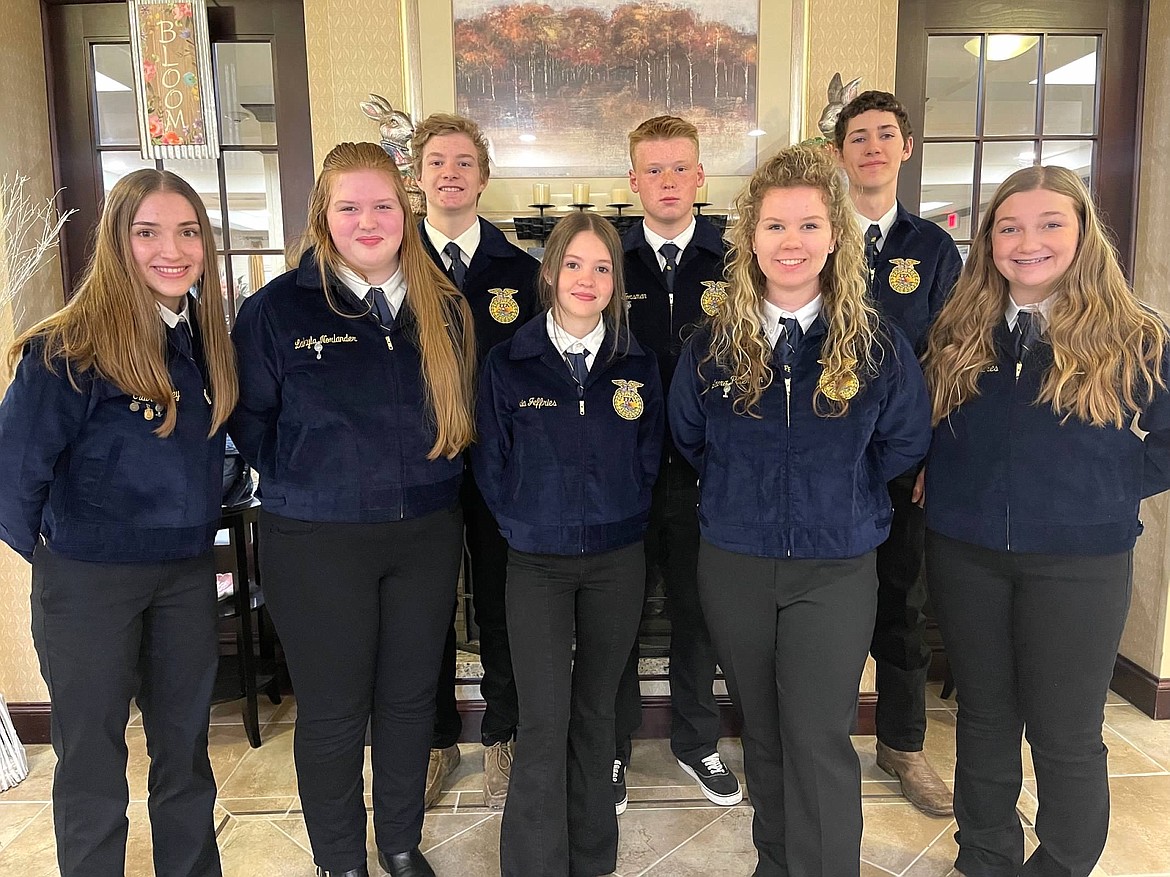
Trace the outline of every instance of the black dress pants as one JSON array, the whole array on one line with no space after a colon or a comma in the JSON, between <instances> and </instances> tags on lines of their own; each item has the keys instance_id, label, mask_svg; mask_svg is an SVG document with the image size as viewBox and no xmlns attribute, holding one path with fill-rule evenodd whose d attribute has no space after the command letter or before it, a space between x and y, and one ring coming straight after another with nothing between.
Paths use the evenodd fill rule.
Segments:
<instances>
[{"instance_id":1,"label":"black dress pants","mask_svg":"<svg viewBox=\"0 0 1170 877\"><path fill-rule=\"evenodd\" d=\"M931 654L925 640L927 586L922 576L925 526L923 510L912 502L911 497L918 467L887 483L893 512L889 537L877 550L878 608L870 651L875 660L877 689L876 730L880 741L896 751L922 751L926 732L925 689Z\"/></svg>"},{"instance_id":2,"label":"black dress pants","mask_svg":"<svg viewBox=\"0 0 1170 877\"><path fill-rule=\"evenodd\" d=\"M366 821L362 775L366 726L370 723L375 838L378 848L389 855L411 849L421 841L425 781L435 713L435 688L444 639L454 603L461 549L461 515L457 506L414 519L383 523L328 523L296 521L260 511L261 545L267 603L284 649L298 705L294 755L304 816L316 865L338 873L365 866Z\"/></svg>"},{"instance_id":3,"label":"black dress pants","mask_svg":"<svg viewBox=\"0 0 1170 877\"><path fill-rule=\"evenodd\" d=\"M844 560L774 559L732 553L702 541L697 576L706 617L732 697L742 712L746 778L754 810L753 839L760 857L755 877L857 877L862 833L860 768L850 737L856 714L858 686L873 628L877 587L874 553Z\"/></svg>"},{"instance_id":4,"label":"black dress pants","mask_svg":"<svg viewBox=\"0 0 1170 877\"><path fill-rule=\"evenodd\" d=\"M959 849L955 867L970 877L1084 877L1091 872L1105 846L1109 822L1107 752L1101 734L1104 707L1131 594L1132 552L1098 556L1025 554L997 551L927 532L926 557L939 622L956 684L958 701L955 803ZM1024 864L1023 830L1015 808L1022 782L1020 739L1025 729L1034 764L1039 804L1035 828L1040 845Z\"/></svg>"},{"instance_id":5,"label":"black dress pants","mask_svg":"<svg viewBox=\"0 0 1170 877\"><path fill-rule=\"evenodd\" d=\"M677 456L665 462L653 489L650 521L645 540L647 569L660 565L666 585L666 607L671 626L668 674L672 707L671 748L674 755L684 763L693 763L717 750L720 728L720 715L713 689L718 660L700 605L697 575L699 537L697 472ZM638 674L639 643L635 640L620 682L615 708L616 757L629 764L632 735L641 724L641 695Z\"/></svg>"},{"instance_id":6,"label":"black dress pants","mask_svg":"<svg viewBox=\"0 0 1170 877\"><path fill-rule=\"evenodd\" d=\"M640 542L614 551L580 556L537 555L511 550L508 571L508 621L520 708L516 750L501 831L501 869L503 877L592 877L612 873L616 866L618 831L611 786L615 693L626 655L637 632L644 591L644 550Z\"/></svg>"},{"instance_id":7,"label":"black dress pants","mask_svg":"<svg viewBox=\"0 0 1170 877\"><path fill-rule=\"evenodd\" d=\"M485 703L480 732L484 747L514 739L518 717L518 706L509 645L505 604L508 547L469 470L465 468L462 492L466 545L475 618L480 632L480 658L483 670L480 691ZM462 733L462 720L458 711L455 693L456 665L456 633L452 622L445 645L438 684L437 711L432 748L446 748L457 743Z\"/></svg>"},{"instance_id":8,"label":"black dress pants","mask_svg":"<svg viewBox=\"0 0 1170 877\"><path fill-rule=\"evenodd\" d=\"M42 543L34 553L31 602L33 639L52 703L51 734L57 761L52 792L58 863L62 877L121 877L125 872L128 803L126 730L131 697L137 697L150 756L147 805L150 816L155 873L160 877L218 877L221 873L213 821L216 786L207 752L209 707L217 666L215 566L210 552L195 558L155 563L89 563L55 555Z\"/></svg>"}]
</instances>

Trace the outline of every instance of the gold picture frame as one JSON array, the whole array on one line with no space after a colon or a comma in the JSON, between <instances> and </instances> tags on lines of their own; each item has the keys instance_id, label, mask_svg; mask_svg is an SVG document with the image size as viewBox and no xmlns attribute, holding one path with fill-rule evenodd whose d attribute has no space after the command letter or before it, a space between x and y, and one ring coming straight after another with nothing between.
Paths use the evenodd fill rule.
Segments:
<instances>
[{"instance_id":1,"label":"gold picture frame","mask_svg":"<svg viewBox=\"0 0 1170 877\"><path fill-rule=\"evenodd\" d=\"M781 147L800 140L803 127L804 72L806 68L805 0L760 0L759 9L757 80L757 128L765 133L756 137L756 163ZM404 78L411 116L417 121L434 112L456 112L456 97L453 11L451 0L403 0ZM562 210L569 209L574 184L589 184L599 208L607 207L609 192L628 185L625 176L574 178L568 176L550 175L538 177L493 177L481 199L480 212L491 219L530 214L534 183L549 183L552 203ZM727 210L748 176L744 175L708 175L708 201L713 211Z\"/></svg>"}]
</instances>

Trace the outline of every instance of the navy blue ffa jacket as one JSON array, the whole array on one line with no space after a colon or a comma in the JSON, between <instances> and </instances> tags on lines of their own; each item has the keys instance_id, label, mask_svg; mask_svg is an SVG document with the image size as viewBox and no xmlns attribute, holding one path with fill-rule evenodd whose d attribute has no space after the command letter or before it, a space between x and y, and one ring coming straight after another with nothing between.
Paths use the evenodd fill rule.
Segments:
<instances>
[{"instance_id":1,"label":"navy blue ffa jacket","mask_svg":"<svg viewBox=\"0 0 1170 877\"><path fill-rule=\"evenodd\" d=\"M658 473L663 430L664 406L655 359L632 337L614 344L613 333L608 331L581 392L566 362L549 340L543 315L528 322L513 337L490 352L482 374L477 411L478 443L471 448L473 474L508 543L515 549L532 553L567 555L607 552L640 541L648 521L652 487Z\"/></svg>"},{"instance_id":2,"label":"navy blue ffa jacket","mask_svg":"<svg viewBox=\"0 0 1170 877\"><path fill-rule=\"evenodd\" d=\"M1163 389L1138 417L1137 426L1148 434L1143 442L1130 428L1095 427L1073 417L1063 421L1048 405L1035 403L1043 377L1052 363L1052 348L1043 343L1023 361L1019 374L1006 321L1001 321L996 331L997 360L979 378L980 395L963 403L936 427L926 470L926 521L929 528L944 535L995 550L1029 553L1091 555L1118 553L1131 549L1142 528L1138 515L1140 500L1170 488L1170 395ZM1163 375L1170 375L1170 348L1161 366Z\"/></svg>"},{"instance_id":3,"label":"navy blue ffa jacket","mask_svg":"<svg viewBox=\"0 0 1170 877\"><path fill-rule=\"evenodd\" d=\"M541 310L535 281L540 267L537 260L509 242L493 224L480 217L479 222L481 237L464 279L463 295L467 300L474 316L478 358L481 363L493 346L509 338L523 325ZM446 273L442 258L434 248L420 220L419 231L428 254L438 267Z\"/></svg>"},{"instance_id":4,"label":"navy blue ffa jacket","mask_svg":"<svg viewBox=\"0 0 1170 877\"><path fill-rule=\"evenodd\" d=\"M895 219L878 254L874 276L873 297L877 300L884 315L895 323L909 339L916 353L921 356L925 349L927 333L954 287L962 268L962 261L953 239L936 224L910 213L899 202Z\"/></svg>"},{"instance_id":5,"label":"navy blue ffa jacket","mask_svg":"<svg viewBox=\"0 0 1170 877\"><path fill-rule=\"evenodd\" d=\"M302 257L299 267L273 280L242 305L233 334L239 360L240 400L228 428L243 457L261 474L259 492L266 509L281 516L308 521L345 522L377 522L419 517L455 503L461 479L462 458L427 460L436 434L427 412L414 317L405 301L391 327L385 329L362 301L337 280L331 286L339 311L366 315L348 319L329 308L311 250Z\"/></svg>"},{"instance_id":6,"label":"navy blue ffa jacket","mask_svg":"<svg viewBox=\"0 0 1170 877\"><path fill-rule=\"evenodd\" d=\"M739 554L776 558L850 558L872 551L887 538L892 511L886 482L920 462L930 443L929 403L922 373L909 343L896 328L887 326L878 374L869 378L850 402L846 416L822 418L813 411L813 394L822 372L820 349L827 329L819 317L809 328L797 350L789 391L779 357L772 358L773 382L764 391L758 407L759 418L734 412L736 391L726 370L702 360L709 349L709 329L700 329L684 349L669 398L669 415L676 445L700 473L699 522L704 539L716 546Z\"/></svg>"},{"instance_id":7,"label":"navy blue ffa jacket","mask_svg":"<svg viewBox=\"0 0 1170 877\"><path fill-rule=\"evenodd\" d=\"M40 535L54 553L76 560L114 563L157 562L193 557L210 551L220 516L225 437L222 429L210 438L211 408L203 374L201 344L195 328L194 357L180 352L168 335L167 364L177 395L177 424L172 434L164 439L155 434L165 409L154 401L128 395L92 370L72 373L77 387L72 386L65 361L56 362L55 373L44 364L40 342L28 345L0 409L0 538L30 561Z\"/></svg>"},{"instance_id":8,"label":"navy blue ffa jacket","mask_svg":"<svg viewBox=\"0 0 1170 877\"><path fill-rule=\"evenodd\" d=\"M624 272L631 332L658 357L664 393L669 393L670 384L684 343L696 326L713 313L725 296L724 263L727 247L718 228L699 216L691 243L683 250L675 276L673 296L667 291L655 252L646 241L642 222L634 223L623 236Z\"/></svg>"}]
</instances>

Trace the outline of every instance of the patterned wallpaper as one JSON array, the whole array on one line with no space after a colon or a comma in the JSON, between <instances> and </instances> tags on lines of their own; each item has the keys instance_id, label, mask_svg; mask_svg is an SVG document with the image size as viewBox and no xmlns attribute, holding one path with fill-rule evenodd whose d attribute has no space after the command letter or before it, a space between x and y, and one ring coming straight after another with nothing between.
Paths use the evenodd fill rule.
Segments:
<instances>
[{"instance_id":1,"label":"patterned wallpaper","mask_svg":"<svg viewBox=\"0 0 1170 877\"><path fill-rule=\"evenodd\" d=\"M49 198L54 191L45 84L39 0L9 0L5 5L5 25L0 41L0 137L0 177L20 173L30 178L25 191L36 198ZM10 702L47 700L29 633L29 565L0 543L0 691ZM25 290L20 321L24 325L55 310L63 300L58 264L46 265ZM13 328L11 314L0 314L0 346L6 345ZM0 366L0 389L7 385L7 371Z\"/></svg>"},{"instance_id":2,"label":"patterned wallpaper","mask_svg":"<svg viewBox=\"0 0 1170 877\"><path fill-rule=\"evenodd\" d=\"M401 105L405 92L402 56L402 10L400 0L304 0L312 131L315 162L318 167L328 150L341 141L378 140L377 125L362 114L359 105L372 92L380 94L397 106Z\"/></svg>"},{"instance_id":3,"label":"patterned wallpaper","mask_svg":"<svg viewBox=\"0 0 1170 877\"><path fill-rule=\"evenodd\" d=\"M1135 272L1135 286L1139 295L1165 312L1170 312L1170 145L1161 133L1159 121L1170 118L1170 2L1163 0L1150 4L1144 100L1145 135L1142 144ZM1134 590L1128 624L1122 642L1122 653L1161 678L1170 678L1170 607L1168 601L1170 574L1170 498L1164 495L1143 503L1142 516L1146 528L1135 553Z\"/></svg>"},{"instance_id":4,"label":"patterned wallpaper","mask_svg":"<svg viewBox=\"0 0 1170 877\"><path fill-rule=\"evenodd\" d=\"M876 89L893 90L895 81L898 5L898 0L879 0L866 4L850 0L806 0L806 26L808 53L807 75L805 82L805 137L811 137L819 133L815 127L821 111L827 102L827 86L834 73L840 72L844 82L862 76L861 90Z\"/></svg>"}]
</instances>

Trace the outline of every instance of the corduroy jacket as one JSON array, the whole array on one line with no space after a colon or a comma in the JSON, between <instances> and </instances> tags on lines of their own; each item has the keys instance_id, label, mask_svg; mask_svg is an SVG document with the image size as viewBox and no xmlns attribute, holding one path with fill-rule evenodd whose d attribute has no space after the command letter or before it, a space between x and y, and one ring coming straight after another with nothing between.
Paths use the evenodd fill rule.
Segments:
<instances>
[{"instance_id":1,"label":"corduroy jacket","mask_svg":"<svg viewBox=\"0 0 1170 877\"><path fill-rule=\"evenodd\" d=\"M415 518L449 506L458 499L463 458L427 460L436 432L427 409L414 316L405 300L392 326L384 329L362 302L339 281L332 284L334 302L349 318L329 308L312 254L309 250L297 268L273 280L242 305L233 334L239 360L240 400L228 428L243 457L260 473L259 493L266 509L281 516L308 521L341 522L376 522Z\"/></svg>"},{"instance_id":2,"label":"corduroy jacket","mask_svg":"<svg viewBox=\"0 0 1170 877\"><path fill-rule=\"evenodd\" d=\"M117 563L156 562L194 557L210 550L220 517L225 436L222 429L209 437L211 414L198 328L193 326L193 357L179 352L168 330L167 365L177 392L177 424L170 437L156 436L164 409L153 401L129 395L93 371L73 372L74 388L66 362L55 362L55 373L46 367L39 344L28 345L0 409L0 538L29 561L41 535L52 552L75 560Z\"/></svg>"},{"instance_id":3,"label":"corduroy jacket","mask_svg":"<svg viewBox=\"0 0 1170 877\"><path fill-rule=\"evenodd\" d=\"M813 411L813 394L823 369L819 362L826 326L819 316L798 345L788 390L779 358L772 358L773 379L759 402L757 418L734 411L736 391L726 370L704 360L711 338L705 327L690 340L681 357L669 399L669 417L677 446L700 474L699 524L703 538L724 550L761 557L839 559L858 556L876 548L887 538L892 513L886 481L914 466L925 455L930 441L929 407L924 380L912 347L897 328L886 324L877 375L865 377L845 416L824 418Z\"/></svg>"},{"instance_id":4,"label":"corduroy jacket","mask_svg":"<svg viewBox=\"0 0 1170 877\"><path fill-rule=\"evenodd\" d=\"M475 479L504 536L514 549L532 553L567 555L598 553L624 547L642 539L648 520L652 487L658 473L663 429L664 407L655 358L632 337L616 339L608 331L581 393L565 361L548 337L543 313L489 353L481 379L477 413L478 441L470 452Z\"/></svg>"},{"instance_id":5,"label":"corduroy jacket","mask_svg":"<svg viewBox=\"0 0 1170 877\"><path fill-rule=\"evenodd\" d=\"M1063 418L1036 401L1040 385L1053 360L1051 346L1042 342L1018 367L1006 321L1001 321L995 333L997 360L979 376L979 395L963 403L936 426L926 469L926 527L944 535L995 550L1030 553L1088 555L1119 553L1132 548L1143 527L1138 517L1140 500L1170 488L1170 393L1162 389L1137 417L1136 426L1147 434L1143 440L1130 427L1131 416L1123 428L1093 426L1075 418ZM1163 375L1170 375L1170 348L1161 365Z\"/></svg>"}]
</instances>

